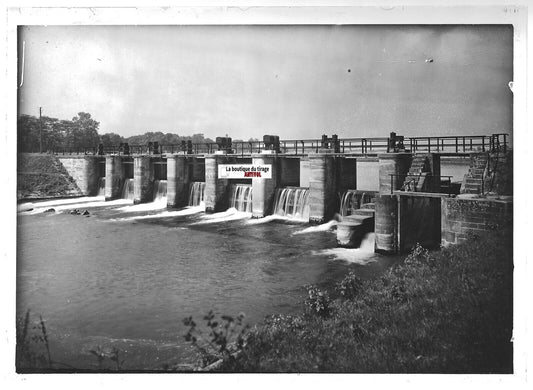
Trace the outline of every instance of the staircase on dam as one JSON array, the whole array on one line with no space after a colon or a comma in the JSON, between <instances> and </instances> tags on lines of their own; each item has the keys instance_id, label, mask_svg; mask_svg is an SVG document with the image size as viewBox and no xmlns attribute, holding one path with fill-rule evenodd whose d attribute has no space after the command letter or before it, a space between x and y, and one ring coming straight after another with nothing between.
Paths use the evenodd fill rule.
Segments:
<instances>
[{"instance_id":1,"label":"staircase on dam","mask_svg":"<svg viewBox=\"0 0 533 390\"><path fill-rule=\"evenodd\" d=\"M411 165L401 190L408 191L419 192L424 191L428 184L428 178L431 174L430 165L427 156L421 155L414 155Z\"/></svg>"},{"instance_id":2,"label":"staircase on dam","mask_svg":"<svg viewBox=\"0 0 533 390\"><path fill-rule=\"evenodd\" d=\"M342 221L337 226L337 246L351 248L359 248L365 235L374 231L375 213L375 203L364 203L358 210L353 210L351 215L345 216Z\"/></svg>"},{"instance_id":3,"label":"staircase on dam","mask_svg":"<svg viewBox=\"0 0 533 390\"><path fill-rule=\"evenodd\" d=\"M488 153L476 153L471 156L470 166L468 173L464 177L460 193L463 194L482 194L484 191L484 177L487 166L489 159Z\"/></svg>"}]
</instances>

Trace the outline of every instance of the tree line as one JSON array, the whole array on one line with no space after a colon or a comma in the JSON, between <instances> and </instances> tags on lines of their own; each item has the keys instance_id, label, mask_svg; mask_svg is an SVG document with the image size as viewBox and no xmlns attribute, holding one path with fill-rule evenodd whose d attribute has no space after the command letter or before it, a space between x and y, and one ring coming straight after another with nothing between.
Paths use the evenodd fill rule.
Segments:
<instances>
[{"instance_id":1,"label":"tree line","mask_svg":"<svg viewBox=\"0 0 533 390\"><path fill-rule=\"evenodd\" d=\"M189 136L181 136L174 133L152 132L127 137L111 132L102 134L98 133L100 123L92 118L90 113L81 112L70 120L62 120L46 116L42 116L40 121L38 117L23 114L19 115L17 124L18 140L18 152L45 152L70 148L96 147L101 143L105 146L111 146L126 142L131 145L145 145L149 142L157 142L162 145L175 144L181 144L181 141L191 141L195 143L213 143L214 141L200 133Z\"/></svg>"}]
</instances>

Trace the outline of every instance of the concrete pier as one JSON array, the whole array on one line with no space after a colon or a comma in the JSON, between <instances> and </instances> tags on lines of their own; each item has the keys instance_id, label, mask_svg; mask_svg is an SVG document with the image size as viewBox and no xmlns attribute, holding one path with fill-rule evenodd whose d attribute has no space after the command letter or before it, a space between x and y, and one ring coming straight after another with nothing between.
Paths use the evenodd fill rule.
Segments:
<instances>
[{"instance_id":1,"label":"concrete pier","mask_svg":"<svg viewBox=\"0 0 533 390\"><path fill-rule=\"evenodd\" d=\"M398 201L395 195L380 195L382 194L376 196L375 201L375 252L382 253L397 253L398 249L398 245L397 241L398 235Z\"/></svg>"},{"instance_id":2,"label":"concrete pier","mask_svg":"<svg viewBox=\"0 0 533 390\"><path fill-rule=\"evenodd\" d=\"M106 156L106 170L105 193L105 200L107 201L117 199L121 197L122 187L124 182L125 176L125 170L122 161L124 157L112 155L110 156Z\"/></svg>"},{"instance_id":3,"label":"concrete pier","mask_svg":"<svg viewBox=\"0 0 533 390\"><path fill-rule=\"evenodd\" d=\"M190 164L189 159L184 155L169 155L167 158L167 208L176 208L188 205L189 188L191 180L191 168L192 164Z\"/></svg>"},{"instance_id":4,"label":"concrete pier","mask_svg":"<svg viewBox=\"0 0 533 390\"><path fill-rule=\"evenodd\" d=\"M153 201L153 195L154 173L152 162L150 156L134 156L134 204L145 203Z\"/></svg>"},{"instance_id":5,"label":"concrete pier","mask_svg":"<svg viewBox=\"0 0 533 390\"><path fill-rule=\"evenodd\" d=\"M398 190L402 187L405 177L409 170L412 158L412 153L388 153L378 155L379 163L379 190L380 194L391 194L391 190ZM391 181L391 174L395 175Z\"/></svg>"},{"instance_id":6,"label":"concrete pier","mask_svg":"<svg viewBox=\"0 0 533 390\"><path fill-rule=\"evenodd\" d=\"M205 209L206 213L209 213L225 211L229 206L229 193L230 179L218 179L218 165L223 164L235 164L235 158L224 155L209 155L205 157L205 191L204 195L205 199Z\"/></svg>"},{"instance_id":7,"label":"concrete pier","mask_svg":"<svg viewBox=\"0 0 533 390\"><path fill-rule=\"evenodd\" d=\"M339 202L337 194L337 185L336 164L335 157L325 154L309 154L310 167L309 190L309 202L310 210L309 221L313 223L323 223L331 219L339 207Z\"/></svg>"},{"instance_id":8,"label":"concrete pier","mask_svg":"<svg viewBox=\"0 0 533 390\"><path fill-rule=\"evenodd\" d=\"M280 157L264 154L254 154L252 160L252 164L257 165L272 165L272 179L261 179L257 178L252 180L252 218L261 218L266 216L272 214L276 194L276 190L280 185Z\"/></svg>"}]
</instances>

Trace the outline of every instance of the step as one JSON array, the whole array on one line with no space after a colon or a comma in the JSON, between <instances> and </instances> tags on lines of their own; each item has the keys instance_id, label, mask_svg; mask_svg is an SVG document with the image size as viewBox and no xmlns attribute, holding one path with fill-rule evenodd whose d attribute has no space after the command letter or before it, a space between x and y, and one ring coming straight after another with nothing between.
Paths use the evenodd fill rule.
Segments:
<instances>
[{"instance_id":1,"label":"step","mask_svg":"<svg viewBox=\"0 0 533 390\"><path fill-rule=\"evenodd\" d=\"M476 178L468 177L465 182L467 184L481 184L483 182L482 178Z\"/></svg>"},{"instance_id":2,"label":"step","mask_svg":"<svg viewBox=\"0 0 533 390\"><path fill-rule=\"evenodd\" d=\"M370 208L361 208L356 210L349 216L354 216L373 217L375 214L375 210Z\"/></svg>"},{"instance_id":3,"label":"step","mask_svg":"<svg viewBox=\"0 0 533 390\"><path fill-rule=\"evenodd\" d=\"M367 203L365 203L361 205L360 209L370 209L375 210L375 203L371 202Z\"/></svg>"}]
</instances>

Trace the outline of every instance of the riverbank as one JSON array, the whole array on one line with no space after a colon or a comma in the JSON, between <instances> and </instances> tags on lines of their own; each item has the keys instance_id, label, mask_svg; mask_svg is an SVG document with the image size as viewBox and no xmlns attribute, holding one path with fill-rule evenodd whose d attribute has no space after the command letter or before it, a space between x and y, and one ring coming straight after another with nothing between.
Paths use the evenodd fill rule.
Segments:
<instances>
[{"instance_id":1,"label":"riverbank","mask_svg":"<svg viewBox=\"0 0 533 390\"><path fill-rule=\"evenodd\" d=\"M81 196L83 195L74 180L68 173L59 160L54 155L31 153L19 153L17 156L17 200L31 200L57 198Z\"/></svg>"},{"instance_id":2,"label":"riverbank","mask_svg":"<svg viewBox=\"0 0 533 390\"><path fill-rule=\"evenodd\" d=\"M336 288L328 292L310 288L305 314L293 316L277 315L270 318L265 325L255 329L249 334L247 342L236 358L226 359L216 370L231 372L346 372L371 373L513 373L511 340L513 327L512 288L513 272L512 231L490 233L482 237L472 237L465 243L429 253L419 247L381 278L362 282L350 274Z\"/></svg>"}]
</instances>

